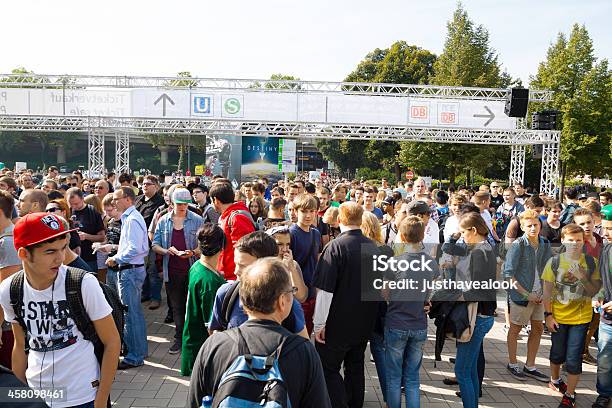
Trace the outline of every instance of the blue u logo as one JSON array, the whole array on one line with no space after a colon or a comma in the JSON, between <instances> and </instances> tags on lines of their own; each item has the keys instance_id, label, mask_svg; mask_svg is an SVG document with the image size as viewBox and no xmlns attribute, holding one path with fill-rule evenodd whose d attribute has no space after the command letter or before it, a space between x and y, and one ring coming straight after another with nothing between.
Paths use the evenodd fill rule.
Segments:
<instances>
[{"instance_id":1,"label":"blue u logo","mask_svg":"<svg viewBox=\"0 0 612 408\"><path fill-rule=\"evenodd\" d=\"M207 96L195 96L193 101L194 105L193 110L194 108L194 113L203 114L210 114L211 112L211 97Z\"/></svg>"}]
</instances>

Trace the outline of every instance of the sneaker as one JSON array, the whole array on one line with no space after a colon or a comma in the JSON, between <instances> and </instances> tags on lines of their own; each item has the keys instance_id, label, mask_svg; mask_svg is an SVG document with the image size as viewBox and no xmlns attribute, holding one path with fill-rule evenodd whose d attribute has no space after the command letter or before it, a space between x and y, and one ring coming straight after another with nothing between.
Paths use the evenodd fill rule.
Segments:
<instances>
[{"instance_id":1,"label":"sneaker","mask_svg":"<svg viewBox=\"0 0 612 408\"><path fill-rule=\"evenodd\" d=\"M178 354L181 350L181 344L177 341L176 340L172 346L171 346L169 350L169 354Z\"/></svg>"},{"instance_id":2,"label":"sneaker","mask_svg":"<svg viewBox=\"0 0 612 408\"><path fill-rule=\"evenodd\" d=\"M523 367L523 373L527 376L535 379L542 382L547 382L551 379L546 375L544 374L536 368L537 369L530 370L525 367Z\"/></svg>"},{"instance_id":3,"label":"sneaker","mask_svg":"<svg viewBox=\"0 0 612 408\"><path fill-rule=\"evenodd\" d=\"M511 375L520 380L524 380L526 379L526 375L521 370L518 366L512 366L509 364L507 365L507 369L511 374Z\"/></svg>"},{"instance_id":4,"label":"sneaker","mask_svg":"<svg viewBox=\"0 0 612 408\"><path fill-rule=\"evenodd\" d=\"M558 407L559 408L575 408L576 404L575 400L575 396L571 397L566 394L564 394L561 402Z\"/></svg>"},{"instance_id":5,"label":"sneaker","mask_svg":"<svg viewBox=\"0 0 612 408\"><path fill-rule=\"evenodd\" d=\"M567 386L565 382L561 379L560 379L559 383L556 384L552 381L553 380L549 381L549 387L550 389L559 393L564 394L567 390Z\"/></svg>"},{"instance_id":6,"label":"sneaker","mask_svg":"<svg viewBox=\"0 0 612 408\"><path fill-rule=\"evenodd\" d=\"M584 354L582 359L583 363L585 363L591 365L597 365L597 359L595 358L587 352L588 353Z\"/></svg>"},{"instance_id":7,"label":"sneaker","mask_svg":"<svg viewBox=\"0 0 612 408\"><path fill-rule=\"evenodd\" d=\"M593 402L592 408L608 408L610 401L610 397L607 397L599 395L594 403Z\"/></svg>"}]
</instances>

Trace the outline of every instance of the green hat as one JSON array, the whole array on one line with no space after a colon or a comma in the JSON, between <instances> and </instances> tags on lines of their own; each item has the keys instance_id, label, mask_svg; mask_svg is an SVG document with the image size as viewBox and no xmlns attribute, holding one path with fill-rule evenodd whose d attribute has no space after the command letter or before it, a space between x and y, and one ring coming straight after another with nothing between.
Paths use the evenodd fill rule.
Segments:
<instances>
[{"instance_id":1,"label":"green hat","mask_svg":"<svg viewBox=\"0 0 612 408\"><path fill-rule=\"evenodd\" d=\"M609 204L605 206L601 209L602 219L608 221L612 221L612 204Z\"/></svg>"}]
</instances>

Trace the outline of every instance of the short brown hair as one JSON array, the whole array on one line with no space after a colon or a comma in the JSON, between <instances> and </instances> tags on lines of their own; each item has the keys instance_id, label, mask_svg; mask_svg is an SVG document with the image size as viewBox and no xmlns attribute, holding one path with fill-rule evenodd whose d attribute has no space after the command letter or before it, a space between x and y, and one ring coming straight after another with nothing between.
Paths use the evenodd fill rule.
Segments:
<instances>
[{"instance_id":1,"label":"short brown hair","mask_svg":"<svg viewBox=\"0 0 612 408\"><path fill-rule=\"evenodd\" d=\"M7 219L12 219L12 214L14 210L15 200L12 196L8 191L0 191L0 209Z\"/></svg>"},{"instance_id":2,"label":"short brown hair","mask_svg":"<svg viewBox=\"0 0 612 408\"><path fill-rule=\"evenodd\" d=\"M563 227L561 231L561 239L564 239L566 235L568 235L580 233L584 234L584 230L578 225L574 223L572 223Z\"/></svg>"},{"instance_id":3,"label":"short brown hair","mask_svg":"<svg viewBox=\"0 0 612 408\"><path fill-rule=\"evenodd\" d=\"M114 205L113 198L113 194L111 193L107 193L102 200L102 206L105 207L111 205L115 206Z\"/></svg>"},{"instance_id":4,"label":"short brown hair","mask_svg":"<svg viewBox=\"0 0 612 408\"><path fill-rule=\"evenodd\" d=\"M474 198L474 202L477 204L482 204L490 200L490 195L488 192L484 191L479 191L475 193Z\"/></svg>"},{"instance_id":5,"label":"short brown hair","mask_svg":"<svg viewBox=\"0 0 612 408\"><path fill-rule=\"evenodd\" d=\"M360 226L362 222L362 216L364 211L363 207L354 202L345 202L340 205L338 219L341 224L346 225Z\"/></svg>"},{"instance_id":6,"label":"short brown hair","mask_svg":"<svg viewBox=\"0 0 612 408\"><path fill-rule=\"evenodd\" d=\"M399 229L400 235L403 242L410 243L418 243L423 241L425 232L425 225L420 217L412 215L405 218L401 223Z\"/></svg>"},{"instance_id":7,"label":"short brown hair","mask_svg":"<svg viewBox=\"0 0 612 408\"><path fill-rule=\"evenodd\" d=\"M11 188L16 191L18 187L15 180L11 177L7 176L4 176L0 177L0 182L2 182L6 183L9 188Z\"/></svg>"},{"instance_id":8,"label":"short brown hair","mask_svg":"<svg viewBox=\"0 0 612 408\"><path fill-rule=\"evenodd\" d=\"M449 200L449 204L454 205L461 205L466 203L467 201L466 197L460 194L456 194Z\"/></svg>"},{"instance_id":9,"label":"short brown hair","mask_svg":"<svg viewBox=\"0 0 612 408\"><path fill-rule=\"evenodd\" d=\"M588 216L592 218L593 216L592 211L586 208L577 208L574 213L573 215L574 219L578 216Z\"/></svg>"},{"instance_id":10,"label":"short brown hair","mask_svg":"<svg viewBox=\"0 0 612 408\"><path fill-rule=\"evenodd\" d=\"M475 212L470 212L461 216L459 222L459 226L464 229L468 229L475 228L478 234L485 237L489 234L489 230L484 220L480 214Z\"/></svg>"},{"instance_id":11,"label":"short brown hair","mask_svg":"<svg viewBox=\"0 0 612 408\"><path fill-rule=\"evenodd\" d=\"M298 196L294 199L293 207L296 211L300 210L318 210L318 206L317 199L311 195L307 194L302 194Z\"/></svg>"},{"instance_id":12,"label":"short brown hair","mask_svg":"<svg viewBox=\"0 0 612 408\"><path fill-rule=\"evenodd\" d=\"M290 275L287 269L281 261L275 257L267 257L258 260L248 267L240 277L240 299L244 308L248 311L270 314L274 312L277 299L292 288L291 283Z\"/></svg>"},{"instance_id":13,"label":"short brown hair","mask_svg":"<svg viewBox=\"0 0 612 408\"><path fill-rule=\"evenodd\" d=\"M590 200L585 204L583 208L586 209L590 210L592 213L593 214L598 214L601 212L601 208L602 208L600 203L596 201L592 200Z\"/></svg>"}]
</instances>

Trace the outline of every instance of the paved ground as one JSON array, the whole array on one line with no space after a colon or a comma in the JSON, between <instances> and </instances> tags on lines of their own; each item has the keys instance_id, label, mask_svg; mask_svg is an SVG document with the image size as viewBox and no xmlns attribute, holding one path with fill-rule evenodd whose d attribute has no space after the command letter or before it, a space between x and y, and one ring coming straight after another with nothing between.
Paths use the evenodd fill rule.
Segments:
<instances>
[{"instance_id":1,"label":"paved ground","mask_svg":"<svg viewBox=\"0 0 612 408\"><path fill-rule=\"evenodd\" d=\"M132 370L118 371L112 392L112 401L116 407L181 407L185 406L190 378L179 376L180 355L169 355L168 350L172 343L174 329L173 325L163 323L166 311L164 306L158 310L154 312L145 310L148 327L149 355L144 366ZM480 401L481 407L521 407L556 408L561 397L549 390L545 384L531 380L522 382L511 377L505 368L507 362L505 338L502 318L497 318L496 324L485 340L485 353L487 362L483 392L483 397ZM442 378L453 375L453 367L447 360L455 354L453 342L446 342L442 361L434 369L434 339L433 324L430 324L429 340L426 345L421 378L421 406L437 408L448 407L461 407L461 400L454 395L458 387L448 387L442 384ZM584 364L584 369L577 392L577 407L590 407L595 398L596 367ZM374 364L369 361L369 353L366 357L366 382L365 407L375 408L384 407ZM544 335L537 360L538 367L548 374L548 355L551 343L549 335ZM524 360L526 353L526 335L519 340L519 360ZM595 344L591 342L591 355L596 356L597 352ZM504 307L503 302L499 302L500 307Z\"/></svg>"}]
</instances>

